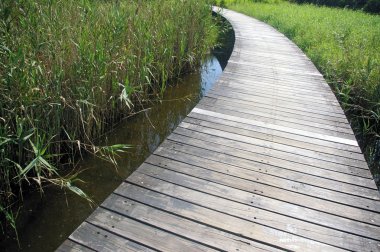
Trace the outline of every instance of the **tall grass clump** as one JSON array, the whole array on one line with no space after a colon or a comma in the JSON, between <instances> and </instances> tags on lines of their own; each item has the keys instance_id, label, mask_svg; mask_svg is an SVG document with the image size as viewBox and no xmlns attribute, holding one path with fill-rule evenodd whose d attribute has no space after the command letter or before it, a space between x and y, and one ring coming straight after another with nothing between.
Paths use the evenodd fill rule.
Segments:
<instances>
[{"instance_id":1,"label":"tall grass clump","mask_svg":"<svg viewBox=\"0 0 380 252\"><path fill-rule=\"evenodd\" d=\"M13 204L22 198L22 190L31 185L42 186L47 183L52 183L69 189L83 196L83 192L73 185L73 177L60 175L64 164L72 165L84 150L103 157L125 146L96 147L93 141L106 132L115 123L134 109L135 105L155 97L160 97L168 81L198 66L201 60L213 45L217 35L216 27L212 21L211 9L206 0L163 0L141 1L111 0L1 0L0 6L0 217L2 224L14 226Z\"/></svg>"},{"instance_id":2,"label":"tall grass clump","mask_svg":"<svg viewBox=\"0 0 380 252\"><path fill-rule=\"evenodd\" d=\"M281 1L277 3L263 3L250 1L232 0L227 4L229 8L246 14L268 23L283 33L297 44L308 56L323 74L335 92L350 121L378 185L380 181L380 75L380 16L376 16L357 11L324 7L319 7L312 5L299 5Z\"/></svg>"}]
</instances>

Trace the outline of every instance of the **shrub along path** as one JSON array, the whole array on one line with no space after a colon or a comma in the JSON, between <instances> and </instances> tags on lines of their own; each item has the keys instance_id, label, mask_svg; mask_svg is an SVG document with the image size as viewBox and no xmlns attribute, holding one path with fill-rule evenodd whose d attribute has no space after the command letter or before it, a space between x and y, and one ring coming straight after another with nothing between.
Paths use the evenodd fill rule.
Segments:
<instances>
[{"instance_id":1,"label":"shrub along path","mask_svg":"<svg viewBox=\"0 0 380 252\"><path fill-rule=\"evenodd\" d=\"M60 247L59 251L97 249L141 251L155 250L170 251L197 251L212 250L235 251L275 251L280 250L311 251L380 251L380 205L379 194L353 133L341 108L326 82L308 58L287 38L268 25L233 11L226 11L222 14L232 23L236 38L235 47L226 69L218 83L158 149L123 183L105 201Z\"/></svg>"}]
</instances>

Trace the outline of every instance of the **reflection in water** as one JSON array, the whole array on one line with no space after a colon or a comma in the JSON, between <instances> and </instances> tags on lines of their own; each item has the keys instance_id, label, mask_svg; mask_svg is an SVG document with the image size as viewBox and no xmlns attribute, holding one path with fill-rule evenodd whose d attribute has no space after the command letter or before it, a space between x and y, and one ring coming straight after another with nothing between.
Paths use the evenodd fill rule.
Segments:
<instances>
[{"instance_id":1,"label":"reflection in water","mask_svg":"<svg viewBox=\"0 0 380 252\"><path fill-rule=\"evenodd\" d=\"M190 74L174 85L168 87L161 102L154 104L148 109L120 123L103 141L109 144L117 144L121 143L133 145L130 150L118 159L119 166L117 170L110 164L96 158L88 157L79 164L82 171L79 178L87 182L79 185L98 205L132 172L142 163L175 128L197 103L202 96L210 89L222 72L218 59L212 55L204 64L199 73ZM21 215L24 227L20 231L21 251L51 251L57 248L70 234L93 210L86 201L70 193L66 193L56 188L46 188L43 198L37 193L31 195L25 202ZM0 251L19 251L17 243L13 241L1 244Z\"/></svg>"}]
</instances>

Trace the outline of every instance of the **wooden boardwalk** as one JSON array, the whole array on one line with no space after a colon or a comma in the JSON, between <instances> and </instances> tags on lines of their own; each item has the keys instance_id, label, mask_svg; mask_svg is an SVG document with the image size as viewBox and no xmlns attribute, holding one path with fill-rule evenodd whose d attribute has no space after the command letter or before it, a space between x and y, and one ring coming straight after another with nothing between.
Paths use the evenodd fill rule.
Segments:
<instances>
[{"instance_id":1,"label":"wooden boardwalk","mask_svg":"<svg viewBox=\"0 0 380 252\"><path fill-rule=\"evenodd\" d=\"M334 95L320 73L298 47L270 26L244 15L231 11L226 11L222 14L233 24L236 38L235 47L227 67L217 83L178 127L140 167L115 190L105 201L62 245L57 251L214 251L280 251L284 250L307 251L380 251L380 203L379 194L350 126Z\"/></svg>"}]
</instances>

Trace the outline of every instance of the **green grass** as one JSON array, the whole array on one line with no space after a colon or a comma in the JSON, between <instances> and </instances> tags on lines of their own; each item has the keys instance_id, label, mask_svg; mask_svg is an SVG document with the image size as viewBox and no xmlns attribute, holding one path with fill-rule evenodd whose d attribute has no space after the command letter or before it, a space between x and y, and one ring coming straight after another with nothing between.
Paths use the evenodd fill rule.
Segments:
<instances>
[{"instance_id":1,"label":"green grass","mask_svg":"<svg viewBox=\"0 0 380 252\"><path fill-rule=\"evenodd\" d=\"M380 16L366 14L362 12L349 10L324 7L319 7L312 5L299 5L281 1L248 1L230 0L225 2L228 8L252 16L273 26L292 40L302 49L324 75L334 91L349 118L375 178L379 185L380 140L380 20Z\"/></svg>"},{"instance_id":2,"label":"green grass","mask_svg":"<svg viewBox=\"0 0 380 252\"><path fill-rule=\"evenodd\" d=\"M206 1L192 0L185 1L169 0L136 1L118 0L34 0L1 0L0 5L0 217L4 222L13 225L10 221L12 204L22 198L22 189L30 185L42 186L48 182L64 187L84 197L84 192L74 186L75 179L71 176L62 177L60 169L65 164L74 164L84 150L105 157L113 154L126 146L95 147L94 140L106 132L124 116L132 111L136 105L150 99L159 98L164 91L168 80L175 78L197 67L204 56L215 43L217 35L217 29L211 15L211 8Z\"/></svg>"}]
</instances>

